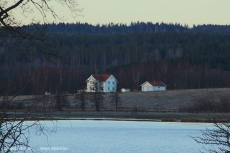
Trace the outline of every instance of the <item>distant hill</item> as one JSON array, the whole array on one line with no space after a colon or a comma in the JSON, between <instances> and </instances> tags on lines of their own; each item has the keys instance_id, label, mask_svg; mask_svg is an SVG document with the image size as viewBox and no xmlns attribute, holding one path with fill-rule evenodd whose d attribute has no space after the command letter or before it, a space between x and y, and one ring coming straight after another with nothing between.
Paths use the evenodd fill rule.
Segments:
<instances>
[{"instance_id":1,"label":"distant hill","mask_svg":"<svg viewBox=\"0 0 230 153\"><path fill-rule=\"evenodd\" d=\"M0 47L0 90L6 88L9 77L12 88L12 93L15 93L26 84L27 85L21 94L43 94L45 91L53 93L62 92L76 93L78 89L85 89L85 80L92 74L103 74L101 73L113 74L119 81L118 88L130 88L133 90L140 90L140 84L148 80L162 81L166 84L168 89L184 89L215 88L228 87L230 84L230 37L229 32L230 26L212 25L199 25L191 28L180 24L150 23L136 22L129 25L121 24L96 25L96 26L86 23L66 24L62 23L45 25L45 29L40 29L46 31L41 43L36 46L28 41L13 39L9 39L0 37L1 42ZM33 30L43 26L41 25L30 25L28 30ZM30 80L28 84L28 77ZM21 27L26 29L27 27Z\"/></svg>"},{"instance_id":2,"label":"distant hill","mask_svg":"<svg viewBox=\"0 0 230 153\"><path fill-rule=\"evenodd\" d=\"M207 33L212 33L225 34L229 35L230 33L230 25L213 25L209 24L197 25L193 25L193 27L188 27L188 25L182 25L178 23L172 24L174 23L165 23L139 22L131 22L129 25L120 23L118 24L113 23L98 25L94 25L87 23L69 23L47 24L47 32L58 33L85 34L113 34L117 33L124 34L140 32L160 33L167 32L185 32L196 33L200 32ZM30 27L37 26L42 26L40 25L33 25Z\"/></svg>"}]
</instances>

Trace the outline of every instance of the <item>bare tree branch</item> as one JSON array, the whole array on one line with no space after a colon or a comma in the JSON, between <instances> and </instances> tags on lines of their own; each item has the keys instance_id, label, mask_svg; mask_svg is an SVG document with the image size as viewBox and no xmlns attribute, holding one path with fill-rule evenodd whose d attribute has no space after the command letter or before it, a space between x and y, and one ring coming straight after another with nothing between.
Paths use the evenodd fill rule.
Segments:
<instances>
[{"instance_id":1,"label":"bare tree branch","mask_svg":"<svg viewBox=\"0 0 230 153\"><path fill-rule=\"evenodd\" d=\"M8 59L6 59L4 65L6 65L7 69L8 78L6 82L6 86L4 88L0 89L1 93L0 102L0 152L12 152L12 147L29 147L27 134L25 134L27 130L31 127L36 126L39 132L43 132L44 128L39 121L41 119L52 118L52 112L55 111L55 104L52 99L52 97L42 96L35 96L31 99L27 99L27 102L23 102L23 107L19 110L15 108L15 104L19 104L17 99L20 95L30 83L35 74L29 75L26 82L17 89L18 92L14 92L16 87L15 87L11 73L13 66L10 64ZM49 56L54 57L61 57L53 52L46 49L48 45L47 37L45 33L45 25L42 27L37 27L33 25L34 21L31 21L31 26L22 26L21 22L15 19L12 12L17 8L22 9L24 15L28 14L33 13L34 10L38 11L43 18L43 22L47 22L47 15L51 14L54 20L61 19L56 12L58 11L51 6L51 2L55 2L65 6L69 9L73 17L76 17L81 10L82 9L78 9L78 3L74 0L16 0L4 0L0 2L0 26L1 44L8 42L12 45L19 44L20 48L18 52L23 55L27 54L35 56L43 56L49 59ZM28 46L34 47L32 49L24 50L22 49ZM7 57L7 51L1 55ZM33 120L33 122L25 122L29 120Z\"/></svg>"}]
</instances>

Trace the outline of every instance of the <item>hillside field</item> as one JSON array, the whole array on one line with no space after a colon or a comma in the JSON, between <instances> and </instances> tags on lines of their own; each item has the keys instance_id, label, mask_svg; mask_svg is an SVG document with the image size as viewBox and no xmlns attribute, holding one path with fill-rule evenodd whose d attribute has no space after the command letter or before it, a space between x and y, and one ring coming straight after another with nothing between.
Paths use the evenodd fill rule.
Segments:
<instances>
[{"instance_id":1,"label":"hillside field","mask_svg":"<svg viewBox=\"0 0 230 153\"><path fill-rule=\"evenodd\" d=\"M139 112L178 112L182 108L191 106L194 102L204 100L210 100L217 103L223 98L227 99L230 98L230 88L214 88L212 89L199 89L177 90L172 90L149 92L135 92L119 93L118 96L120 99L118 102L118 111ZM113 98L114 93L102 93L103 99L100 103L100 111L115 111L115 102ZM81 111L81 104L80 100L76 98L76 94L68 94L66 98L66 102L68 105L63 107L63 110L68 110ZM55 95L46 96L41 95L37 96L33 95L20 95L22 96L17 96L14 100L15 103L24 102L24 103L28 102L32 102L33 99L37 97L45 97L49 99L49 104L55 104ZM92 93L86 93L85 100L85 111L95 111L95 102L92 97ZM42 103L44 104L48 102L43 100Z\"/></svg>"}]
</instances>

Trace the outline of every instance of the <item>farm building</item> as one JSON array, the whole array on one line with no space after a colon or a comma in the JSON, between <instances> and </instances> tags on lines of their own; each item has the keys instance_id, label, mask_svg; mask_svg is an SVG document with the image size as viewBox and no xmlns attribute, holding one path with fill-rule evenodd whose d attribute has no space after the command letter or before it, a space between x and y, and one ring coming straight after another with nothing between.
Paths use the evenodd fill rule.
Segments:
<instances>
[{"instance_id":1,"label":"farm building","mask_svg":"<svg viewBox=\"0 0 230 153\"><path fill-rule=\"evenodd\" d=\"M128 88L123 88L122 87L121 92L130 92L130 89Z\"/></svg>"},{"instance_id":2,"label":"farm building","mask_svg":"<svg viewBox=\"0 0 230 153\"><path fill-rule=\"evenodd\" d=\"M95 74L91 75L86 81L87 83L87 87L86 92L116 92L117 88L117 84L118 82L115 77L111 74Z\"/></svg>"},{"instance_id":3,"label":"farm building","mask_svg":"<svg viewBox=\"0 0 230 153\"><path fill-rule=\"evenodd\" d=\"M159 81L147 81L145 82L141 85L140 85L142 88L141 92L142 91L162 91L166 90L167 85L166 85L163 83Z\"/></svg>"}]
</instances>

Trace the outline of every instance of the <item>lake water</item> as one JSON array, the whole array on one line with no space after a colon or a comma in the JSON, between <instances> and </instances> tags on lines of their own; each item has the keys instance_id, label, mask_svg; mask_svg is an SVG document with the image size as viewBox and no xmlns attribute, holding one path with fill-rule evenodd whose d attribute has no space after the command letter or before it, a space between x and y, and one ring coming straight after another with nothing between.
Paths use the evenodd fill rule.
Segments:
<instances>
[{"instance_id":1,"label":"lake water","mask_svg":"<svg viewBox=\"0 0 230 153\"><path fill-rule=\"evenodd\" d=\"M206 123L195 123L161 122L126 121L103 121L81 120L75 120L67 121L65 120L56 122L46 121L41 122L47 127L55 132L48 133L40 135L39 134L35 135L35 129L30 129L30 144L36 152L49 152L53 153L57 152L80 153L186 153L198 153L202 146L198 144L191 138L188 136L200 136L205 127L212 127L212 124Z\"/></svg>"}]
</instances>

